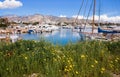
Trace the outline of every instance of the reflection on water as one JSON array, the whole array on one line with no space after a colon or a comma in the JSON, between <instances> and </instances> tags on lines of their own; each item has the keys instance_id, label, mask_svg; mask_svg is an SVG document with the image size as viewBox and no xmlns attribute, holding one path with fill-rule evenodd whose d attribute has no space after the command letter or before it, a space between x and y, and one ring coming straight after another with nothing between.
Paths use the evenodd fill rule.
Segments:
<instances>
[{"instance_id":1,"label":"reflection on water","mask_svg":"<svg viewBox=\"0 0 120 77\"><path fill-rule=\"evenodd\" d=\"M23 38L21 39L28 40L40 40L41 38L45 38L44 39L49 41L55 44L60 44L64 45L70 42L74 43L78 41L84 40L84 35L77 32L72 32L72 30L70 29L62 29L58 31L54 31L51 33L41 33L43 34L39 33L27 34L22 34L19 36Z\"/></svg>"}]
</instances>

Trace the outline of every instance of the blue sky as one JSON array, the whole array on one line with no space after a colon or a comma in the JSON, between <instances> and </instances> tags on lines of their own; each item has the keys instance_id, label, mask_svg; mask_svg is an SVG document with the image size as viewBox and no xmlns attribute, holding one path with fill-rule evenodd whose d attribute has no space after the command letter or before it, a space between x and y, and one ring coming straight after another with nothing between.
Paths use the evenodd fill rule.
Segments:
<instances>
[{"instance_id":1,"label":"blue sky","mask_svg":"<svg viewBox=\"0 0 120 77\"><path fill-rule=\"evenodd\" d=\"M19 1L22 3L22 6L15 8L4 8L0 9L0 16L3 15L12 14L21 15L19 16L26 15L32 15L38 13L36 14L50 15L57 16L64 15L68 17L70 17L74 15L77 15L79 9L82 2L82 0L16 0ZM109 16L120 16L120 0L101 0L101 14L105 14ZM91 0L85 0L85 2L88 1L88 5L87 8L91 7L90 6ZM96 0L97 2L96 12L98 15L98 1L100 0ZM84 7L85 7L84 5L81 11L83 11L79 14L82 15L83 15ZM6 0L0 0L1 3L5 1Z\"/></svg>"}]
</instances>

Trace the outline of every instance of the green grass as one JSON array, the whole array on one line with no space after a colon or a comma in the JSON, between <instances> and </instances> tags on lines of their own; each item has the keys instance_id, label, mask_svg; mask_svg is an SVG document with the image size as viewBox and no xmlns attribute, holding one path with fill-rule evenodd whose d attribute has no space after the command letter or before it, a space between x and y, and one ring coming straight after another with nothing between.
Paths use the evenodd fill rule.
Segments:
<instances>
[{"instance_id":1,"label":"green grass","mask_svg":"<svg viewBox=\"0 0 120 77\"><path fill-rule=\"evenodd\" d=\"M27 77L32 74L35 73L39 76L37 77L112 77L111 74L111 73L115 74L119 74L120 72L120 41L116 42L107 42L93 41L87 42L89 41L79 42L75 44L70 44L63 46L58 45L54 45L43 40L39 41L40 42L32 41L26 41L22 40L14 43L0 43L0 77Z\"/></svg>"}]
</instances>

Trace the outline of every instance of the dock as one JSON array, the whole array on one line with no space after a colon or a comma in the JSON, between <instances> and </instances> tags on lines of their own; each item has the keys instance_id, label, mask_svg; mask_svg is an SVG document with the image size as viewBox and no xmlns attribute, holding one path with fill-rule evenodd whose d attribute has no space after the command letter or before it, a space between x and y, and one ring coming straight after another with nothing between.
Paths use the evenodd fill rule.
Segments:
<instances>
[{"instance_id":1,"label":"dock","mask_svg":"<svg viewBox=\"0 0 120 77\"><path fill-rule=\"evenodd\" d=\"M97 33L83 32L81 33L84 34L85 34L87 40L95 40L108 41L119 41L120 39L120 33L111 34Z\"/></svg>"}]
</instances>

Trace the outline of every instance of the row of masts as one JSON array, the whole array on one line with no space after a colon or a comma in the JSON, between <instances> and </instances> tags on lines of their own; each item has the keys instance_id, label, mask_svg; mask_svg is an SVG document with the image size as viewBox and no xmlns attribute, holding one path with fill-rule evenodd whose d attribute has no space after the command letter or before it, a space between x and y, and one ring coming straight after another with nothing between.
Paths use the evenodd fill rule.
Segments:
<instances>
[{"instance_id":1,"label":"row of masts","mask_svg":"<svg viewBox=\"0 0 120 77\"><path fill-rule=\"evenodd\" d=\"M91 31L92 35L94 33L95 23L95 18L96 4L96 0L92 0L91 3L88 13L87 18L86 16L86 20L84 17L85 15L88 2L88 0L87 0L85 6L85 8L83 14L83 18L82 19L86 21L84 21L85 25L84 23L84 30L86 26L86 25L88 22L89 15L91 10L92 10L92 16L93 14L92 21L92 33ZM84 1L86 0L82 0L81 5L79 9L78 13L75 20L75 23L77 23L78 16L79 16L81 12L84 5ZM92 9L93 7L93 11ZM81 26L82 28L82 25Z\"/></svg>"}]
</instances>

